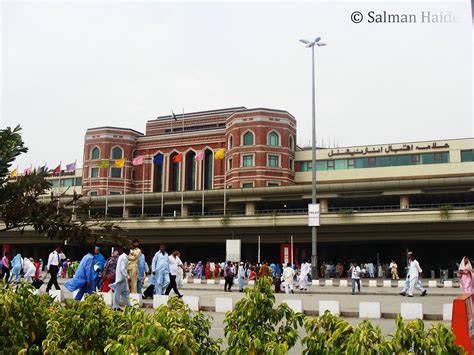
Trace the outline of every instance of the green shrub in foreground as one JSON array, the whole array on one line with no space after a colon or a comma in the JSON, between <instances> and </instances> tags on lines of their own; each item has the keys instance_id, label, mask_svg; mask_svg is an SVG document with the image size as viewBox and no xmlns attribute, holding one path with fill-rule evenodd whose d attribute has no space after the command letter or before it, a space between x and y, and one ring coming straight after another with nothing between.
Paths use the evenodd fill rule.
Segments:
<instances>
[{"instance_id":1,"label":"green shrub in foreground","mask_svg":"<svg viewBox=\"0 0 474 355\"><path fill-rule=\"evenodd\" d=\"M41 342L45 339L47 332L46 326L48 317L50 311L59 307L53 304L52 299L48 294L36 295L32 294L34 287L27 285L23 285L16 287L9 285L2 281L0 284L0 349L1 353L12 354L28 350L30 354L37 353L41 353Z\"/></svg>"},{"instance_id":2,"label":"green shrub in foreground","mask_svg":"<svg viewBox=\"0 0 474 355\"><path fill-rule=\"evenodd\" d=\"M227 338L228 346L225 350L226 354L286 354L296 343L298 339L298 326L302 326L304 317L303 313L295 313L285 302L273 309L275 301L275 296L271 288L271 279L267 277L258 280L253 289L245 289L245 297L237 302L233 311L226 314L224 332Z\"/></svg>"}]
</instances>

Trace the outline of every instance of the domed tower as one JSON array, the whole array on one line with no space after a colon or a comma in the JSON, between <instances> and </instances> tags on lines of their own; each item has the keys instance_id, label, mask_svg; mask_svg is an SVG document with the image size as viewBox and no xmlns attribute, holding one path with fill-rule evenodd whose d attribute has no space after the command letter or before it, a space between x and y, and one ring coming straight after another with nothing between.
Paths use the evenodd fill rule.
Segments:
<instances>
[{"instance_id":1,"label":"domed tower","mask_svg":"<svg viewBox=\"0 0 474 355\"><path fill-rule=\"evenodd\" d=\"M132 129L113 127L99 127L88 129L85 136L83 163L83 183L82 190L84 195L105 195L107 190L108 185L108 194L123 194L124 188L128 191L133 191L133 181L131 177L133 153L136 148L137 138L143 136L143 134ZM119 167L115 166L115 162L120 159L124 159L124 163L123 167ZM107 162L109 167L101 166L100 162ZM128 180L124 185L124 179Z\"/></svg>"},{"instance_id":2,"label":"domed tower","mask_svg":"<svg viewBox=\"0 0 474 355\"><path fill-rule=\"evenodd\" d=\"M261 108L237 111L226 119L226 140L227 144L226 161L226 179L228 188L241 188L294 185L294 165L296 141L296 119L286 111Z\"/></svg>"}]
</instances>

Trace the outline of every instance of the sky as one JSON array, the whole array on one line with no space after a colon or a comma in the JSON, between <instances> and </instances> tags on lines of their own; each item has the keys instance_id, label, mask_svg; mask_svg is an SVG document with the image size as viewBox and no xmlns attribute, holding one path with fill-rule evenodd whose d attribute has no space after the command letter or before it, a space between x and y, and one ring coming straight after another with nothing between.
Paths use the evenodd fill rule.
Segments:
<instances>
[{"instance_id":1,"label":"sky","mask_svg":"<svg viewBox=\"0 0 474 355\"><path fill-rule=\"evenodd\" d=\"M87 128L107 125L131 128L143 132L147 120L173 112L190 112L239 106L275 108L288 111L297 118L298 144L306 146L311 142L311 52L298 39L320 36L327 46L316 48L316 126L318 144L330 147L469 137L473 136L473 91L472 68L473 28L469 1L375 2L346 1L280 2L160 2L154 1L134 2L4 1L0 3L1 18L1 76L0 127L22 125L24 140L30 151L17 159L20 169L47 164L52 168L59 163L82 162L84 134ZM384 13L389 14L414 14L417 23L369 23L375 15ZM441 13L454 19L453 23L427 23L426 18ZM362 22L355 24L351 17L356 10L362 14Z\"/></svg>"}]
</instances>

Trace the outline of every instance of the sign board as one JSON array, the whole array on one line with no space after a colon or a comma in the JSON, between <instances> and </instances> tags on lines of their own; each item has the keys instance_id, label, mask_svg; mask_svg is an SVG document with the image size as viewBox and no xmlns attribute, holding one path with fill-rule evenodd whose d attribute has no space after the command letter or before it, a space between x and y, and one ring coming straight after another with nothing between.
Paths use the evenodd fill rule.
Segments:
<instances>
[{"instance_id":1,"label":"sign board","mask_svg":"<svg viewBox=\"0 0 474 355\"><path fill-rule=\"evenodd\" d=\"M455 344L463 347L468 354L472 354L474 349L474 340L473 311L473 294L466 293L456 298L453 302L452 329L455 336L454 342Z\"/></svg>"},{"instance_id":2,"label":"sign board","mask_svg":"<svg viewBox=\"0 0 474 355\"><path fill-rule=\"evenodd\" d=\"M226 240L226 261L237 262L239 262L241 258L241 240Z\"/></svg>"},{"instance_id":3,"label":"sign board","mask_svg":"<svg viewBox=\"0 0 474 355\"><path fill-rule=\"evenodd\" d=\"M308 204L308 226L320 226L320 204Z\"/></svg>"}]
</instances>

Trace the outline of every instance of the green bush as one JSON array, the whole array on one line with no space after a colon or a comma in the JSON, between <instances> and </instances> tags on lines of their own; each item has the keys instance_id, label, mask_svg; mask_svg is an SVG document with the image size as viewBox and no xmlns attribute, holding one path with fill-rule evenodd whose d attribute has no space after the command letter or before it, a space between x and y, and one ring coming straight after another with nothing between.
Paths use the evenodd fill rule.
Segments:
<instances>
[{"instance_id":1,"label":"green bush","mask_svg":"<svg viewBox=\"0 0 474 355\"><path fill-rule=\"evenodd\" d=\"M128 309L120 323L117 340L110 338L104 351L113 354L130 354L141 353L166 354L168 350L173 354L219 354L221 339L215 340L208 335L212 325L210 319L204 316L201 311L192 315L189 307L176 297L170 297L167 305L162 305L152 314L146 314L142 311L137 309Z\"/></svg>"},{"instance_id":2,"label":"green bush","mask_svg":"<svg viewBox=\"0 0 474 355\"><path fill-rule=\"evenodd\" d=\"M245 297L237 302L233 311L227 313L224 322L224 333L227 338L228 348L224 351L228 354L285 354L295 345L298 338L298 327L303 324L304 315L301 313L296 313L289 308L287 304L283 303L276 308L273 308L275 301L275 296L271 288L271 280L268 276L258 280L253 289L245 289Z\"/></svg>"},{"instance_id":3,"label":"green bush","mask_svg":"<svg viewBox=\"0 0 474 355\"><path fill-rule=\"evenodd\" d=\"M84 301L79 302L72 300L66 300L65 306L57 308L50 314L50 318L47 323L47 328L48 334L46 338L42 343L44 354L56 354L62 352L72 354L84 352L91 353L101 353L109 337L114 336L115 322L114 317L119 317L119 313L115 312L108 308L99 294L94 294L90 295L86 295Z\"/></svg>"},{"instance_id":4,"label":"green bush","mask_svg":"<svg viewBox=\"0 0 474 355\"><path fill-rule=\"evenodd\" d=\"M404 323L399 315L396 320L396 333L385 337L378 326L374 327L368 320L364 320L355 327L327 311L320 317L305 319L305 328L308 335L302 339L302 343L305 347L302 354L365 354L369 355L376 354L411 354L415 355L434 354L463 354L464 350L453 343L454 336L451 330L443 324L433 325L426 331L423 321L419 320Z\"/></svg>"},{"instance_id":5,"label":"green bush","mask_svg":"<svg viewBox=\"0 0 474 355\"><path fill-rule=\"evenodd\" d=\"M0 345L1 353L9 354L27 351L31 354L36 353L41 353L41 342L45 339L47 332L46 326L49 312L54 310L58 307L52 303L52 299L48 294L34 295L32 286L24 285L17 287L9 285L2 281L0 284Z\"/></svg>"}]
</instances>

